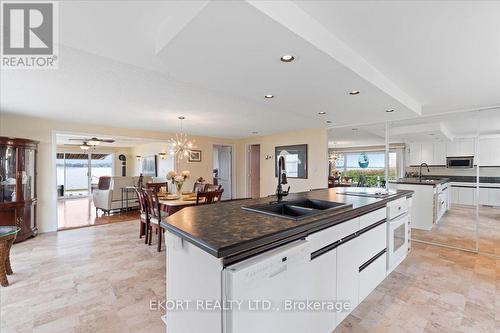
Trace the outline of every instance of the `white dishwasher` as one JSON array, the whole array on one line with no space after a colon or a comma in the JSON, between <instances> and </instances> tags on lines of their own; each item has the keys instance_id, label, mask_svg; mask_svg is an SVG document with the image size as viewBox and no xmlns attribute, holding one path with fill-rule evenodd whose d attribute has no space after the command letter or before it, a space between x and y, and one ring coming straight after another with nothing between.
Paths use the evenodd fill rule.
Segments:
<instances>
[{"instance_id":1,"label":"white dishwasher","mask_svg":"<svg viewBox=\"0 0 500 333\"><path fill-rule=\"evenodd\" d=\"M223 298L228 308L230 303L232 308L223 311L223 333L274 333L278 332L297 333L307 333L307 322L301 314L307 316L306 312L296 311L285 311L286 300L306 300L310 289L308 276L308 265L310 261L309 243L305 240L299 240L225 268L223 272ZM238 302L242 302L239 309Z\"/></svg>"}]
</instances>

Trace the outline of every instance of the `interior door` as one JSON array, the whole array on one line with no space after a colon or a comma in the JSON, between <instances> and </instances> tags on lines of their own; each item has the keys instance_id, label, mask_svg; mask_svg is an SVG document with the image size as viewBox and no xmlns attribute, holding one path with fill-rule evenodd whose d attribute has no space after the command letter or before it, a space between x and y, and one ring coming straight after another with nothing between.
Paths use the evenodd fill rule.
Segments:
<instances>
[{"instance_id":1,"label":"interior door","mask_svg":"<svg viewBox=\"0 0 500 333\"><path fill-rule=\"evenodd\" d=\"M218 162L216 165L214 160L214 169L217 164L218 172L218 180L220 184L224 190L222 198L224 200L228 200L232 198L232 181L231 183L232 175L232 146L217 146L217 154Z\"/></svg>"},{"instance_id":2,"label":"interior door","mask_svg":"<svg viewBox=\"0 0 500 333\"><path fill-rule=\"evenodd\" d=\"M249 176L250 196L253 198L260 198L260 145L251 145L249 148Z\"/></svg>"}]
</instances>

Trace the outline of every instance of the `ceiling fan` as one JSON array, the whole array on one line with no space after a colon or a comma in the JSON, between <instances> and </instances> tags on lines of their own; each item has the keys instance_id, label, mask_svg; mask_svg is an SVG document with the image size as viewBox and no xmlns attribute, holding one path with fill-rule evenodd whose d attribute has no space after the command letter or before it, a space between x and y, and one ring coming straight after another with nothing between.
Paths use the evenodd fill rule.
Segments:
<instances>
[{"instance_id":1,"label":"ceiling fan","mask_svg":"<svg viewBox=\"0 0 500 333\"><path fill-rule=\"evenodd\" d=\"M69 146L78 146L83 150L89 150L89 149L99 145L101 142L108 143L113 143L116 141L113 139L103 139L101 138L94 137L90 138L71 138L68 140L73 141L82 141L82 145L77 144Z\"/></svg>"},{"instance_id":2,"label":"ceiling fan","mask_svg":"<svg viewBox=\"0 0 500 333\"><path fill-rule=\"evenodd\" d=\"M94 137L90 138L71 138L68 140L73 141L81 141L91 146L95 146L100 144L101 142L108 143L113 143L116 141L113 139L105 139Z\"/></svg>"}]
</instances>

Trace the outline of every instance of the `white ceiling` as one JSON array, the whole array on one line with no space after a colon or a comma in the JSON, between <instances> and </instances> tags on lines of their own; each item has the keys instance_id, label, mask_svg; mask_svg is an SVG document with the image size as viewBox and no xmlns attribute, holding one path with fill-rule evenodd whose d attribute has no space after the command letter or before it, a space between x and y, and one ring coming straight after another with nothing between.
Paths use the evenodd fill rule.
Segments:
<instances>
[{"instance_id":1,"label":"white ceiling","mask_svg":"<svg viewBox=\"0 0 500 333\"><path fill-rule=\"evenodd\" d=\"M418 118L420 114L500 105L500 3L471 1L434 3L423 1L404 2L322 1L294 2L187 1L60 1L60 65L58 70L2 70L0 78L0 111L65 120L162 131L178 131L177 116L186 115L185 128L193 134L238 138L248 136L254 131L264 134L325 126L328 118L335 126ZM295 54L297 61L287 64L278 61L284 53ZM346 93L354 89L363 91L360 95L351 96ZM264 94L275 94L274 100L264 100ZM396 109L393 114L384 113L385 108ZM319 111L327 111L327 116L318 116Z\"/></svg>"},{"instance_id":2,"label":"white ceiling","mask_svg":"<svg viewBox=\"0 0 500 333\"><path fill-rule=\"evenodd\" d=\"M423 115L451 111L473 109L488 106L500 106L500 1L294 1L298 6L314 17L331 32L342 40L395 83L421 103Z\"/></svg>"},{"instance_id":3,"label":"white ceiling","mask_svg":"<svg viewBox=\"0 0 500 333\"><path fill-rule=\"evenodd\" d=\"M479 135L482 137L500 137L500 107L488 110L441 114L436 116L430 116L391 122L389 129L389 143L395 143L426 142L448 142L457 138L472 137ZM379 145L385 145L385 124L380 123L364 126L332 128L328 133L328 141L329 147L353 147ZM352 128L358 128L354 132Z\"/></svg>"}]
</instances>

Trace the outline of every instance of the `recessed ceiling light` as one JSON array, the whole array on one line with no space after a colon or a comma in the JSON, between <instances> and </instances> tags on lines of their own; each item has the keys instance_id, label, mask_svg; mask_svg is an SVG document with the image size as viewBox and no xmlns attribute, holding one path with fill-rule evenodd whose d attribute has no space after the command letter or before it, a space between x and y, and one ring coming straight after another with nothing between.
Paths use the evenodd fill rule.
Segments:
<instances>
[{"instance_id":1,"label":"recessed ceiling light","mask_svg":"<svg viewBox=\"0 0 500 333\"><path fill-rule=\"evenodd\" d=\"M390 113L394 112L394 109L386 109L385 112Z\"/></svg>"},{"instance_id":2,"label":"recessed ceiling light","mask_svg":"<svg viewBox=\"0 0 500 333\"><path fill-rule=\"evenodd\" d=\"M268 99L274 98L274 95L270 94L268 94L264 96L267 100Z\"/></svg>"},{"instance_id":3,"label":"recessed ceiling light","mask_svg":"<svg viewBox=\"0 0 500 333\"><path fill-rule=\"evenodd\" d=\"M352 128L352 131L357 131L359 129L357 128Z\"/></svg>"},{"instance_id":4,"label":"recessed ceiling light","mask_svg":"<svg viewBox=\"0 0 500 333\"><path fill-rule=\"evenodd\" d=\"M349 94L351 95L355 95L360 94L360 91L356 90L352 90L354 91L350 91Z\"/></svg>"},{"instance_id":5,"label":"recessed ceiling light","mask_svg":"<svg viewBox=\"0 0 500 333\"><path fill-rule=\"evenodd\" d=\"M283 55L280 60L283 62L287 62L285 63L291 62L295 60L295 57L292 55Z\"/></svg>"},{"instance_id":6,"label":"recessed ceiling light","mask_svg":"<svg viewBox=\"0 0 500 333\"><path fill-rule=\"evenodd\" d=\"M322 111L317 113L320 115L324 115L327 113L323 111Z\"/></svg>"}]
</instances>

